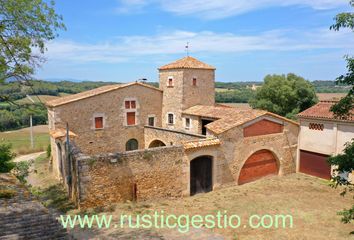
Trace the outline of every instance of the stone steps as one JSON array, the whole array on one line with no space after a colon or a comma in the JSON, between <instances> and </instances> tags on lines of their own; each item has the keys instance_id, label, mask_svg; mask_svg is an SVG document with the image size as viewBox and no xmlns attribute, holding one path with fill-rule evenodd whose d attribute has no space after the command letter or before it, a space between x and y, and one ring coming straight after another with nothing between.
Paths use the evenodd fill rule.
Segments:
<instances>
[{"instance_id":1,"label":"stone steps","mask_svg":"<svg viewBox=\"0 0 354 240\"><path fill-rule=\"evenodd\" d=\"M9 180L7 186L16 191L17 193L15 196L9 199L0 199L0 240L25 239L41 239L45 240L58 239L73 239L62 226L56 218L56 214L54 214L46 208L17 181L10 182ZM0 174L0 183L3 179L4 175ZM7 179L13 176L5 176Z\"/></svg>"}]
</instances>

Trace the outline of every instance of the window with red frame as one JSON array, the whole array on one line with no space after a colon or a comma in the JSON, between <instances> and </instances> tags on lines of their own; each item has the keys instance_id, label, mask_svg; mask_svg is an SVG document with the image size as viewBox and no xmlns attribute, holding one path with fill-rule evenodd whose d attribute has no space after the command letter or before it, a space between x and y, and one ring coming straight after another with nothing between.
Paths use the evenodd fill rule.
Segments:
<instances>
[{"instance_id":1,"label":"window with red frame","mask_svg":"<svg viewBox=\"0 0 354 240\"><path fill-rule=\"evenodd\" d=\"M125 108L128 109L135 109L136 107L136 101L134 100L132 101L125 101Z\"/></svg>"},{"instance_id":2,"label":"window with red frame","mask_svg":"<svg viewBox=\"0 0 354 240\"><path fill-rule=\"evenodd\" d=\"M95 117L95 128L98 129L102 129L103 127L103 117Z\"/></svg>"},{"instance_id":3,"label":"window with red frame","mask_svg":"<svg viewBox=\"0 0 354 240\"><path fill-rule=\"evenodd\" d=\"M135 112L128 112L127 115L127 125L130 126L132 125L136 125L136 117Z\"/></svg>"}]
</instances>

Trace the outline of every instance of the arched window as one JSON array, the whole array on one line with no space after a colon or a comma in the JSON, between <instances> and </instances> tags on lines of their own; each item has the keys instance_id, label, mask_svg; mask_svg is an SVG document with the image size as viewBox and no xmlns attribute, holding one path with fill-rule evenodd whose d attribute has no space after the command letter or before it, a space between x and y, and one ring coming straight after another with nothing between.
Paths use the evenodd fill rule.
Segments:
<instances>
[{"instance_id":1,"label":"arched window","mask_svg":"<svg viewBox=\"0 0 354 240\"><path fill-rule=\"evenodd\" d=\"M126 151L128 151L137 150L138 148L138 141L135 139L131 139L127 141L126 146Z\"/></svg>"}]
</instances>

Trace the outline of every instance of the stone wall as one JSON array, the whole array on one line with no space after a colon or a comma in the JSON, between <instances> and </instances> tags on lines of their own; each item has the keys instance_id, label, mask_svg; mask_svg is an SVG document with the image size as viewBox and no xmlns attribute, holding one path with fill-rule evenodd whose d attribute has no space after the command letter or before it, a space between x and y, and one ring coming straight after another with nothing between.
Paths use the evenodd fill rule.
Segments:
<instances>
[{"instance_id":1,"label":"stone wall","mask_svg":"<svg viewBox=\"0 0 354 240\"><path fill-rule=\"evenodd\" d=\"M77 187L79 199L77 201L78 205L83 208L110 204L108 203L121 202L128 200L133 200L135 193L137 201L143 200L163 198L175 198L182 197L187 185L184 169L188 166L183 157L184 153L183 147L171 146L145 150L138 150L124 153L89 156L81 154L76 154L74 158L77 168Z\"/></svg>"},{"instance_id":2,"label":"stone wall","mask_svg":"<svg viewBox=\"0 0 354 240\"><path fill-rule=\"evenodd\" d=\"M165 128L182 130L180 129L185 129L185 124L182 117L182 111L196 105L206 105L213 106L215 103L215 71L206 69L170 69L168 70L160 70L159 75L160 87L163 91L162 125ZM167 123L167 117L168 113L173 113L175 116L175 124L171 125ZM168 80L171 76L173 79L173 86L168 86ZM197 78L197 85L193 87L193 78Z\"/></svg>"},{"instance_id":3,"label":"stone wall","mask_svg":"<svg viewBox=\"0 0 354 240\"><path fill-rule=\"evenodd\" d=\"M296 159L297 139L299 128L297 125L285 122L284 123L284 131L281 133L270 134L259 136L247 137L243 138L243 128L240 127L232 129L223 133L218 136L221 141L221 145L218 151L219 170L222 174L222 179L219 180L223 184L231 182L237 183L241 169L248 158L254 153L260 150L267 150L271 151L278 161L279 165L279 175L294 173L296 170Z\"/></svg>"},{"instance_id":4,"label":"stone wall","mask_svg":"<svg viewBox=\"0 0 354 240\"><path fill-rule=\"evenodd\" d=\"M89 155L94 154L118 152L125 151L125 145L128 140L133 138L137 140L139 144L139 149L144 149L144 127L147 123L149 116L155 116L156 126L161 126L162 94L160 90L138 85L132 85L108 92L84 99L48 109L50 130L61 128L65 128L68 122L70 130L78 136L74 139L82 152ZM126 126L126 117L124 101L128 99L132 99L136 100L136 126ZM53 165L58 176L59 175L57 153L57 148L52 138L51 142L52 150ZM94 128L94 116L104 116L104 129L98 129Z\"/></svg>"},{"instance_id":5,"label":"stone wall","mask_svg":"<svg viewBox=\"0 0 354 240\"><path fill-rule=\"evenodd\" d=\"M145 127L144 131L145 141L145 145L147 149L152 141L153 142L155 140L159 140L163 142L166 146L171 145L181 145L183 141L193 140L198 139L204 139L205 137L206 136L186 132L167 129L154 127L146 126Z\"/></svg>"}]
</instances>

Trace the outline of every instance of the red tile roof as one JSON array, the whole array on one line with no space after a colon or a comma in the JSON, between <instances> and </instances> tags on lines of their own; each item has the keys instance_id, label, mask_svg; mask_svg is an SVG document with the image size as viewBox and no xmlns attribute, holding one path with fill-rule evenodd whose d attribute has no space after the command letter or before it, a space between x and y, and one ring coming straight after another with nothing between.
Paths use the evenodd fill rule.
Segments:
<instances>
[{"instance_id":1,"label":"red tile roof","mask_svg":"<svg viewBox=\"0 0 354 240\"><path fill-rule=\"evenodd\" d=\"M209 138L207 139L202 139L189 141L183 142L183 145L184 149L188 150L189 149L193 149L205 147L220 145L220 140L216 138Z\"/></svg>"},{"instance_id":2,"label":"red tile roof","mask_svg":"<svg viewBox=\"0 0 354 240\"><path fill-rule=\"evenodd\" d=\"M334 116L333 112L330 111L330 108L338 101L322 101L298 114L298 117L303 118L307 118L324 119L328 119L332 120L343 121L354 122L354 109L352 109L351 114L348 118L341 119Z\"/></svg>"},{"instance_id":3,"label":"red tile roof","mask_svg":"<svg viewBox=\"0 0 354 240\"><path fill-rule=\"evenodd\" d=\"M298 123L273 113L268 112L263 110L251 109L241 109L233 107L227 107L218 105L216 106L211 106L197 105L183 111L183 114L197 116L207 118L215 119L215 121L210 123L206 125L206 128L216 134L220 134L235 127L242 125L250 121L262 116L267 115L276 118L298 125Z\"/></svg>"},{"instance_id":4,"label":"red tile roof","mask_svg":"<svg viewBox=\"0 0 354 240\"><path fill-rule=\"evenodd\" d=\"M159 70L176 69L206 69L215 70L215 67L212 66L202 62L192 57L188 56L171 63L163 66L159 68Z\"/></svg>"}]
</instances>

